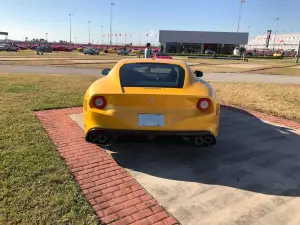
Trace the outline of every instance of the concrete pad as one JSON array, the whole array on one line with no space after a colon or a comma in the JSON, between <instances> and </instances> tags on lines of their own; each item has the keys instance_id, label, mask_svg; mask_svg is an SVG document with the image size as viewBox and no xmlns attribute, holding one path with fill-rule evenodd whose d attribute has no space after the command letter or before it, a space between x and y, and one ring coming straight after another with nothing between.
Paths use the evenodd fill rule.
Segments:
<instances>
[{"instance_id":1,"label":"concrete pad","mask_svg":"<svg viewBox=\"0 0 300 225\"><path fill-rule=\"evenodd\" d=\"M1 56L0 61L34 61L49 60L61 60L72 59L70 58L50 58L34 57L30 58L30 57L23 58L21 57L11 58L13 57L9 58L11 57L3 58Z\"/></svg>"},{"instance_id":2,"label":"concrete pad","mask_svg":"<svg viewBox=\"0 0 300 225\"><path fill-rule=\"evenodd\" d=\"M215 65L216 66L223 67L227 67L242 68L255 68L262 67L266 67L266 65L254 64L250 64L246 63L248 64L229 64Z\"/></svg>"},{"instance_id":3,"label":"concrete pad","mask_svg":"<svg viewBox=\"0 0 300 225\"><path fill-rule=\"evenodd\" d=\"M290 67L296 69L300 69L300 65L296 65L298 66Z\"/></svg>"},{"instance_id":4,"label":"concrete pad","mask_svg":"<svg viewBox=\"0 0 300 225\"><path fill-rule=\"evenodd\" d=\"M194 66L202 64L201 63L187 62L186 62L189 66Z\"/></svg>"},{"instance_id":5,"label":"concrete pad","mask_svg":"<svg viewBox=\"0 0 300 225\"><path fill-rule=\"evenodd\" d=\"M90 64L97 63L116 63L120 60L108 60L96 59L98 60L90 59L83 59L85 60L77 59L71 59L73 60L68 60L68 62L77 63L92 63ZM200 65L200 63L187 62L188 65L191 66Z\"/></svg>"},{"instance_id":6,"label":"concrete pad","mask_svg":"<svg viewBox=\"0 0 300 225\"><path fill-rule=\"evenodd\" d=\"M189 146L177 139L158 143L153 142L143 143L124 143L116 144L110 147L110 152L113 158L135 178L146 190L158 200L160 204L176 217L182 224L191 225L199 224L204 225L261 224L287 224L291 222L300 221L300 217L295 217L300 210L300 135L295 131L273 123L268 123L257 118L227 109L222 108L221 113L220 135L216 146L207 148L197 148ZM82 120L82 114L70 116L76 121ZM82 127L82 122L78 124Z\"/></svg>"},{"instance_id":7,"label":"concrete pad","mask_svg":"<svg viewBox=\"0 0 300 225\"><path fill-rule=\"evenodd\" d=\"M68 62L77 63L116 63L120 60L105 60L99 59L101 60L97 59L99 60L89 59L80 60L82 59L75 60L77 59L73 60L75 59L71 60L68 60Z\"/></svg>"},{"instance_id":8,"label":"concrete pad","mask_svg":"<svg viewBox=\"0 0 300 225\"><path fill-rule=\"evenodd\" d=\"M84 130L83 114L84 113L79 113L81 114L75 114L69 115L72 120L77 123L80 127L81 128Z\"/></svg>"}]
</instances>

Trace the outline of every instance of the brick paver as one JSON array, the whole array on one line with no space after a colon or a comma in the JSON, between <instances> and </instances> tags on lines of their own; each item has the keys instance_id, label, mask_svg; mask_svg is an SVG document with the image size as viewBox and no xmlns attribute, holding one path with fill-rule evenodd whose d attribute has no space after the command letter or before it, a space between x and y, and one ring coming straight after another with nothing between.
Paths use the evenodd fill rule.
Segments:
<instances>
[{"instance_id":1,"label":"brick paver","mask_svg":"<svg viewBox=\"0 0 300 225\"><path fill-rule=\"evenodd\" d=\"M162 207L158 203L127 171L118 165L110 155L100 148L92 144L85 142L83 130L69 117L69 115L83 112L81 107L62 109L41 111L35 113L43 125L46 131L73 174L76 180L80 186L83 194L97 213L100 221L104 224L122 225L125 224L135 224L139 225L146 224L159 224L166 225L181 224ZM261 119L276 123L296 129L300 129L300 124L295 122L236 107L234 108L222 102L222 107L229 108L243 112Z\"/></svg>"}]
</instances>

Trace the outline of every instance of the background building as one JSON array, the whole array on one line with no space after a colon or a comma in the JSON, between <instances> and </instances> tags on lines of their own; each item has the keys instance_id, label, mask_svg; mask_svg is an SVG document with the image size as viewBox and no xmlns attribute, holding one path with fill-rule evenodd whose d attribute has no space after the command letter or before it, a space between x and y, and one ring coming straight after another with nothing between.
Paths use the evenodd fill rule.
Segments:
<instances>
[{"instance_id":1,"label":"background building","mask_svg":"<svg viewBox=\"0 0 300 225\"><path fill-rule=\"evenodd\" d=\"M293 34L276 34L276 38L275 39L275 34L271 34L269 42L268 44L268 48L266 44L267 40L267 34L257 36L249 42L246 46L247 50L264 49L277 50L281 50L285 51L289 50L293 50L297 51L299 42L300 40L300 33L295 33Z\"/></svg>"},{"instance_id":2,"label":"background building","mask_svg":"<svg viewBox=\"0 0 300 225\"><path fill-rule=\"evenodd\" d=\"M192 53L203 53L207 50L211 50L221 54L231 54L236 46L244 46L248 43L248 39L249 33L237 32L220 32L198 31L181 31L159 30L159 41L162 45L164 49L164 52L169 53L194 52Z\"/></svg>"}]
</instances>

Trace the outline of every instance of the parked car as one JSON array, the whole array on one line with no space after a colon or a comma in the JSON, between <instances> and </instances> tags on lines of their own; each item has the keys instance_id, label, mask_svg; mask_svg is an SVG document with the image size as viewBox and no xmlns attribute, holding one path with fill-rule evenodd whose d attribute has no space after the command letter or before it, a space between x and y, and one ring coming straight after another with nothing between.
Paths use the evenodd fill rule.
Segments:
<instances>
[{"instance_id":1,"label":"parked car","mask_svg":"<svg viewBox=\"0 0 300 225\"><path fill-rule=\"evenodd\" d=\"M205 54L215 54L215 51L214 51L210 49L206 49L205 52Z\"/></svg>"},{"instance_id":2,"label":"parked car","mask_svg":"<svg viewBox=\"0 0 300 225\"><path fill-rule=\"evenodd\" d=\"M172 57L165 53L157 52L153 54L153 58L170 59L172 59Z\"/></svg>"},{"instance_id":3,"label":"parked car","mask_svg":"<svg viewBox=\"0 0 300 225\"><path fill-rule=\"evenodd\" d=\"M1 44L0 45L0 51L5 51L5 45Z\"/></svg>"},{"instance_id":4,"label":"parked car","mask_svg":"<svg viewBox=\"0 0 300 225\"><path fill-rule=\"evenodd\" d=\"M84 48L83 51L84 55L88 54L91 55L99 55L99 51L100 52L98 49L94 48Z\"/></svg>"},{"instance_id":5,"label":"parked car","mask_svg":"<svg viewBox=\"0 0 300 225\"><path fill-rule=\"evenodd\" d=\"M187 137L197 146L208 146L215 145L218 134L220 115L220 106L219 101L212 86L207 82L202 79L203 72L199 71L194 71L183 61L158 59L153 61L152 59L134 59L122 59L112 68L107 68L102 70L102 74L105 78L98 79L88 87L84 95L83 118L85 126L84 128L85 140L89 143L104 146L117 142L119 137L130 135L151 135L155 136L174 135L175 138L181 137ZM176 109L176 117L173 115ZM113 113L109 112L113 109Z\"/></svg>"},{"instance_id":6,"label":"parked car","mask_svg":"<svg viewBox=\"0 0 300 225\"><path fill-rule=\"evenodd\" d=\"M105 49L104 52L105 53L117 53L117 49L115 48L107 48L109 49Z\"/></svg>"},{"instance_id":7,"label":"parked car","mask_svg":"<svg viewBox=\"0 0 300 225\"><path fill-rule=\"evenodd\" d=\"M119 49L121 50L118 50L117 54L120 55L129 55L129 51L124 49Z\"/></svg>"},{"instance_id":8,"label":"parked car","mask_svg":"<svg viewBox=\"0 0 300 225\"><path fill-rule=\"evenodd\" d=\"M36 51L44 52L48 52L52 53L53 49L51 46L38 46L36 49Z\"/></svg>"},{"instance_id":9,"label":"parked car","mask_svg":"<svg viewBox=\"0 0 300 225\"><path fill-rule=\"evenodd\" d=\"M138 53L141 52L141 49L134 49L130 52L134 53Z\"/></svg>"},{"instance_id":10,"label":"parked car","mask_svg":"<svg viewBox=\"0 0 300 225\"><path fill-rule=\"evenodd\" d=\"M0 44L0 51L12 51L17 52L18 51L18 47L12 45L6 44Z\"/></svg>"},{"instance_id":11,"label":"parked car","mask_svg":"<svg viewBox=\"0 0 300 225\"><path fill-rule=\"evenodd\" d=\"M61 46L53 48L54 51L59 51L72 52L73 50L69 48Z\"/></svg>"}]
</instances>

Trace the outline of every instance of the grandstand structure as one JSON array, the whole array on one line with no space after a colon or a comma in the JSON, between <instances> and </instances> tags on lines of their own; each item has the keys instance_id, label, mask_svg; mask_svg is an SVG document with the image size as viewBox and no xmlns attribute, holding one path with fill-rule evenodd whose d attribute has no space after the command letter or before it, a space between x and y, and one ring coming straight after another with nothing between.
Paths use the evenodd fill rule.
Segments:
<instances>
[{"instance_id":1,"label":"grandstand structure","mask_svg":"<svg viewBox=\"0 0 300 225\"><path fill-rule=\"evenodd\" d=\"M262 49L266 50L267 49L273 50L288 51L297 51L300 40L300 33L294 33L292 34L277 34L275 39L275 34L272 34L270 38L268 47L266 46L267 38L267 34L263 35L259 35L250 41L248 43L246 46L247 50L258 50Z\"/></svg>"}]
</instances>

